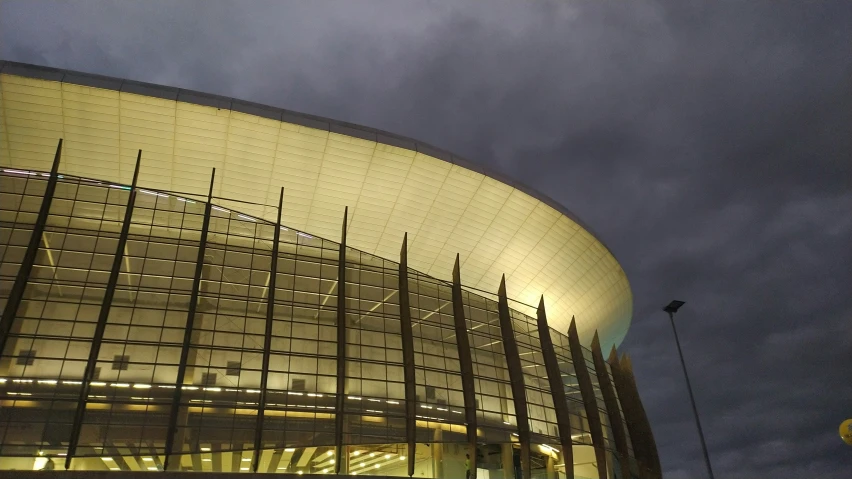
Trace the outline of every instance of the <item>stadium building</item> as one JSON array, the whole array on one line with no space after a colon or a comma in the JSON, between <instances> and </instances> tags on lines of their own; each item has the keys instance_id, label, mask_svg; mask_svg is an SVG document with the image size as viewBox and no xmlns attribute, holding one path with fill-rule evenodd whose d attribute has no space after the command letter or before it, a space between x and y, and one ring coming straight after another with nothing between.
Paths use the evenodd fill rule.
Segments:
<instances>
[{"instance_id":1,"label":"stadium building","mask_svg":"<svg viewBox=\"0 0 852 479\"><path fill-rule=\"evenodd\" d=\"M615 352L629 328L633 299L627 278L611 252L576 216L549 198L426 144L377 130L194 91L11 62L0 64L0 471L53 470L55 474L86 478L87 471L278 473L283 477L306 475L441 478L658 478L661 474L656 448L627 358Z\"/></svg>"}]
</instances>

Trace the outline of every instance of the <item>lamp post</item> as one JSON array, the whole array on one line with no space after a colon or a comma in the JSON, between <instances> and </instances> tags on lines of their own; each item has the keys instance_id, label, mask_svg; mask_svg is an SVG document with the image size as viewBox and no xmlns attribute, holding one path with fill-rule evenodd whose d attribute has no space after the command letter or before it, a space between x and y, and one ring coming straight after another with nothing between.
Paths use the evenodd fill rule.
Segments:
<instances>
[{"instance_id":1,"label":"lamp post","mask_svg":"<svg viewBox=\"0 0 852 479\"><path fill-rule=\"evenodd\" d=\"M662 309L669 315L679 355L680 361L682 365L696 424L699 434L705 462L710 479L715 479L713 474L708 452L705 441L700 421L692 390L682 352L677 333L674 320L674 314L686 302L674 300Z\"/></svg>"}]
</instances>

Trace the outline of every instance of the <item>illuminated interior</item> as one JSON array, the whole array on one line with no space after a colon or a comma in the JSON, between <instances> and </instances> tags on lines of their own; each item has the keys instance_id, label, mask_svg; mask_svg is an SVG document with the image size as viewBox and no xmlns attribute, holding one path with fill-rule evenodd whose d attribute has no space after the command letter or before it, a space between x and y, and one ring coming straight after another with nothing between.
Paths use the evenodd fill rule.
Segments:
<instances>
[{"instance_id":1,"label":"illuminated interior","mask_svg":"<svg viewBox=\"0 0 852 479\"><path fill-rule=\"evenodd\" d=\"M0 360L0 469L42 469L48 460L64 468L71 437L80 437L70 470L160 471L171 455L171 470L233 472L285 472L329 475L339 459L344 474L407 476L405 415L397 264L350 248L346 251L347 325L346 381L342 413L336 409L335 305L339 245L284 225L279 228L278 259L268 377L262 382L263 336L275 224L214 204L211 209L196 313L185 364L180 360L205 203L159 190L139 188L92 380L86 382L84 373L130 191L125 185L63 175L58 179L42 240L18 313ZM465 467L466 427L458 348L452 323L452 292L445 282L410 269L409 288L416 371L416 447L413 459L417 477L459 477ZM466 290L463 297L476 380L478 477L500 477L513 469L519 446L518 426L495 301ZM530 465L542 478L564 477L554 405L534 319L513 308L511 318L523 370L529 427L534 439ZM3 230L0 300L5 305L43 197L49 173L6 168L0 171L0 220ZM588 422L566 335L550 328L571 418L575 478L598 476ZM334 446L334 417L339 413L345 417L342 455L338 459ZM607 438L607 477L614 477L615 447ZM166 453L169 417L175 422L177 442ZM260 410L264 412L258 449L253 444ZM73 420L83 400L84 415L75 436ZM605 424L610 412L598 397L598 413ZM169 415L179 385L178 414ZM177 379L180 367L187 371L182 383Z\"/></svg>"}]
</instances>

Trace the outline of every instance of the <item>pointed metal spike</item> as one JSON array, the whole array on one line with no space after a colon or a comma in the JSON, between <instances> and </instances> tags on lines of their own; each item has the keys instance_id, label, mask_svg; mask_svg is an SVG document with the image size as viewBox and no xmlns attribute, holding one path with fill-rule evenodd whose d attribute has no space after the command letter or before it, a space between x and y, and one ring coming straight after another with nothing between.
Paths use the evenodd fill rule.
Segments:
<instances>
[{"instance_id":1,"label":"pointed metal spike","mask_svg":"<svg viewBox=\"0 0 852 479\"><path fill-rule=\"evenodd\" d=\"M592 341L591 346L592 344L592 349L595 350L595 349L600 350L600 344L599 335L597 330L595 330Z\"/></svg>"},{"instance_id":2,"label":"pointed metal spike","mask_svg":"<svg viewBox=\"0 0 852 479\"><path fill-rule=\"evenodd\" d=\"M616 346L613 344L609 355L608 362L612 365L618 365L618 354Z\"/></svg>"},{"instance_id":3,"label":"pointed metal spike","mask_svg":"<svg viewBox=\"0 0 852 479\"><path fill-rule=\"evenodd\" d=\"M460 283L460 255L457 253L453 271L453 281L456 283Z\"/></svg>"}]
</instances>

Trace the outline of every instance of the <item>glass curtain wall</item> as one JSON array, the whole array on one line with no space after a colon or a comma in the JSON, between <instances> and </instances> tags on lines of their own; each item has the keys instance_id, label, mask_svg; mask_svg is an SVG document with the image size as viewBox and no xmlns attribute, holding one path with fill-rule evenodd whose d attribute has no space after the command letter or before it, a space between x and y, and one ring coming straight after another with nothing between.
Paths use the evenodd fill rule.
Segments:
<instances>
[{"instance_id":1,"label":"glass curtain wall","mask_svg":"<svg viewBox=\"0 0 852 479\"><path fill-rule=\"evenodd\" d=\"M159 471L164 468L170 423L175 432L169 468L186 471L249 472L257 462L258 472L332 473L338 460L344 474L407 476L404 379L397 264L347 247L345 274L346 366L343 411L337 412L337 309L339 244L281 226L277 249L274 244L275 224L212 205L195 311L186 352L184 344L206 203L169 192L138 190L119 273L88 391L80 404L86 366L115 255L130 188L75 177L61 177L32 271L0 361L0 469L40 469L50 460L58 470L64 467L79 405L83 410L73 470ZM415 374L415 476L420 477L463 477L467 447L462 382L450 284L414 271L408 271ZM478 428L477 466L493 477L515 477L521 459L517 422L496 301L464 289L462 301L471 349ZM558 428L535 319L512 309L511 320L521 359L530 427L533 477L564 477ZM22 261L44 193L47 177L40 173L2 173L0 183L0 304L5 304ZM576 477L596 477L591 437L566 335L551 330L570 414ZM614 456L611 430L590 353L583 350L594 385L609 458ZM343 414L342 458L335 457L335 414ZM267 317L271 318L268 379L262 383ZM278 250L275 289L270 299L272 253ZM187 358L183 383L177 385L183 352ZM261 407L264 415L258 444L254 444ZM170 412L176 398L180 398L175 415Z\"/></svg>"},{"instance_id":2,"label":"glass curtain wall","mask_svg":"<svg viewBox=\"0 0 852 479\"><path fill-rule=\"evenodd\" d=\"M556 467L561 458L560 441L554 405L540 343L536 320L515 310L511 310L512 324L518 347L524 379L531 438L531 452L530 457L532 478L543 479L555 476Z\"/></svg>"},{"instance_id":3,"label":"glass curtain wall","mask_svg":"<svg viewBox=\"0 0 852 479\"><path fill-rule=\"evenodd\" d=\"M335 459L333 455L337 364L336 341L336 311L338 244L281 226L277 267L266 404L264 414L259 472L276 472L307 473L333 470Z\"/></svg>"},{"instance_id":4,"label":"glass curtain wall","mask_svg":"<svg viewBox=\"0 0 852 479\"><path fill-rule=\"evenodd\" d=\"M497 302L463 290L462 295L469 337L473 367L478 433L477 469L487 469L489 476L500 477L507 475L514 477L516 468L519 464L520 451L516 415L507 363L502 339Z\"/></svg>"},{"instance_id":5,"label":"glass curtain wall","mask_svg":"<svg viewBox=\"0 0 852 479\"><path fill-rule=\"evenodd\" d=\"M407 475L406 463L399 460L406 455L405 395L401 328L399 316L399 284L398 265L347 247L346 256L346 376L344 406L343 457L343 471L360 474Z\"/></svg>"},{"instance_id":6,"label":"glass curtain wall","mask_svg":"<svg viewBox=\"0 0 852 479\"><path fill-rule=\"evenodd\" d=\"M0 454L4 456L4 468L29 469L34 457L37 464L46 462L45 457L55 455L55 462L62 466L79 398L83 376L99 311L114 255L127 195L126 191L96 187L83 182L58 182L30 277L0 359L0 382L3 387L0 411ZM47 181L45 175L29 174L0 175L2 223L3 262L0 268L3 276L2 301L5 305L31 235ZM92 394L105 397L118 393L117 389L100 388Z\"/></svg>"},{"instance_id":7,"label":"glass curtain wall","mask_svg":"<svg viewBox=\"0 0 852 479\"><path fill-rule=\"evenodd\" d=\"M588 478L597 478L597 469L593 466L596 462L588 420L573 362L569 344L568 336L551 329L551 335L561 374L570 419L571 437L573 445L574 472L577 479ZM564 471L564 462L561 466L557 466L557 471Z\"/></svg>"},{"instance_id":8,"label":"glass curtain wall","mask_svg":"<svg viewBox=\"0 0 852 479\"><path fill-rule=\"evenodd\" d=\"M595 401L602 428L604 442L603 446L606 454L606 465L608 478L616 478L620 476L621 472L617 465L619 462L619 457L613 435L609 416L600 386L596 368L594 363L592 351L586 347L582 347L583 356L590 375L595 397Z\"/></svg>"},{"instance_id":9,"label":"glass curtain wall","mask_svg":"<svg viewBox=\"0 0 852 479\"><path fill-rule=\"evenodd\" d=\"M628 429L626 426L626 419L622 407L620 398L618 397L618 393L615 387L613 387L613 392L616 396L618 407L617 413L620 417L622 422L625 426L623 429L627 444L628 454L628 458L631 474L639 474L639 468L637 463L636 463L632 440ZM611 368L607 363L607 373L612 384L615 384Z\"/></svg>"},{"instance_id":10,"label":"glass curtain wall","mask_svg":"<svg viewBox=\"0 0 852 479\"><path fill-rule=\"evenodd\" d=\"M411 271L409 278L409 291L413 334L416 390L416 448L415 477L422 473L427 477L464 477L464 463L467 452L462 379L454 322L451 286L427 276Z\"/></svg>"},{"instance_id":11,"label":"glass curtain wall","mask_svg":"<svg viewBox=\"0 0 852 479\"><path fill-rule=\"evenodd\" d=\"M103 342L98 352L79 436L77 455L72 464L72 469L159 470L165 458L165 444L181 353L181 343L186 322L204 207L161 194L140 191L137 195L127 242L104 331ZM105 185L86 186L94 191L118 192L126 198L126 190ZM97 321L103 298L103 293L93 303L92 321ZM80 232L91 237L100 233L96 223ZM103 268L108 271L114 258L110 254L110 265ZM116 216L115 221L120 223L123 218Z\"/></svg>"}]
</instances>

